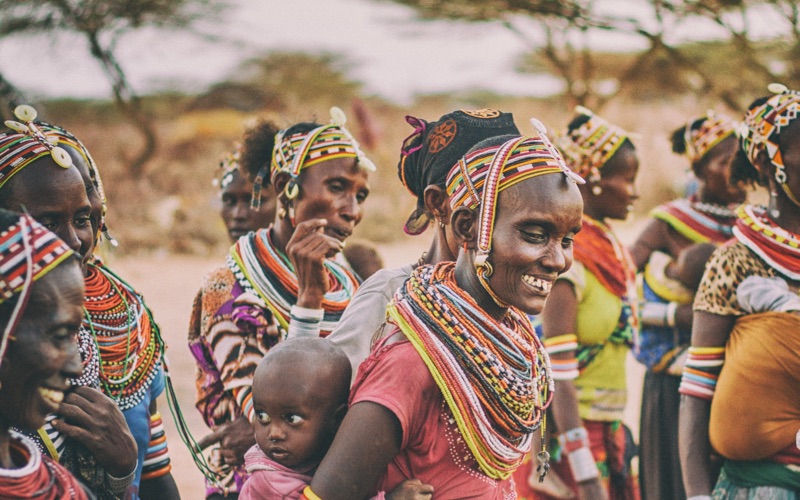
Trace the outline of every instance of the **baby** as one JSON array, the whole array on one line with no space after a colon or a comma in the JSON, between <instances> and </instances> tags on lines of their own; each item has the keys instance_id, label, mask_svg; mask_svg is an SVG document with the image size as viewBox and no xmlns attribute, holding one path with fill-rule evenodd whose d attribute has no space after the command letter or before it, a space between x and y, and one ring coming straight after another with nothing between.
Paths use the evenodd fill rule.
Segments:
<instances>
[{"instance_id":1,"label":"baby","mask_svg":"<svg viewBox=\"0 0 800 500\"><path fill-rule=\"evenodd\" d=\"M255 372L252 392L255 417L253 424L257 444L245 454L245 467L251 475L241 490L239 499L299 499L305 487L309 484L317 466L326 453L347 410L351 372L350 362L342 350L328 340L311 337L303 337L282 341L268 353L259 364ZM431 498L432 488L416 480L407 480L389 494L380 493L374 498L427 500Z\"/></svg>"}]
</instances>

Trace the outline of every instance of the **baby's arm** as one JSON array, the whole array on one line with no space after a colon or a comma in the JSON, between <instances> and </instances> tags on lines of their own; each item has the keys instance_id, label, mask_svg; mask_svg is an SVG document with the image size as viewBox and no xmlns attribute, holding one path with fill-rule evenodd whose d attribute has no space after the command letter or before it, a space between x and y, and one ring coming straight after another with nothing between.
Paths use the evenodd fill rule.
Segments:
<instances>
[{"instance_id":1,"label":"baby's arm","mask_svg":"<svg viewBox=\"0 0 800 500\"><path fill-rule=\"evenodd\" d=\"M757 276L749 276L740 283L737 289L737 299L741 308L749 313L776 312L800 312L800 296L791 290L785 280L778 277L768 278Z\"/></svg>"},{"instance_id":2,"label":"baby's arm","mask_svg":"<svg viewBox=\"0 0 800 500\"><path fill-rule=\"evenodd\" d=\"M433 493L433 488L431 485L423 484L419 479L410 479L403 482L392 490L392 491L385 495L385 500L431 500Z\"/></svg>"}]
</instances>

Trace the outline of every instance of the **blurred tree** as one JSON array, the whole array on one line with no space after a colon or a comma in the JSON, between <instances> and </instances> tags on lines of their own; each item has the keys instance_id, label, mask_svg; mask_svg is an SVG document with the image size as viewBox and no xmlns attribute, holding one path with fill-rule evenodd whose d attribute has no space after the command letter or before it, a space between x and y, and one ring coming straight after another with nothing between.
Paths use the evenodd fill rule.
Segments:
<instances>
[{"instance_id":1,"label":"blurred tree","mask_svg":"<svg viewBox=\"0 0 800 500\"><path fill-rule=\"evenodd\" d=\"M518 69L525 71L548 71L559 77L564 85L564 94L571 103L600 108L612 98L622 93L629 94L662 95L690 90L718 99L737 112L746 104L741 99L754 91L763 93L766 84L772 81L782 81L791 86L800 84L800 10L795 0L641 0L627 3L623 10L609 0L392 0L414 8L423 19L453 19L473 22L490 21L500 22L527 42L532 51L520 61ZM620 55L596 52L591 44L604 32L622 33L642 39L648 44L645 50ZM698 23L707 27L710 20L729 34L727 42L679 44L674 33L687 22ZM789 50L765 50L766 43L754 39L750 28L757 16L773 16L779 21L774 39Z\"/></svg>"},{"instance_id":2,"label":"blurred tree","mask_svg":"<svg viewBox=\"0 0 800 500\"><path fill-rule=\"evenodd\" d=\"M146 164L152 157L158 145L152 122L143 108L115 54L116 44L122 34L144 26L171 27L187 27L194 21L215 11L222 6L222 0L1 0L0 5L0 37L62 31L75 32L85 37L90 53L99 63L110 83L116 104L141 135L144 142L141 148L133 157L125 159L131 176L136 179L141 179ZM0 94L0 98L9 99L5 94Z\"/></svg>"}]
</instances>

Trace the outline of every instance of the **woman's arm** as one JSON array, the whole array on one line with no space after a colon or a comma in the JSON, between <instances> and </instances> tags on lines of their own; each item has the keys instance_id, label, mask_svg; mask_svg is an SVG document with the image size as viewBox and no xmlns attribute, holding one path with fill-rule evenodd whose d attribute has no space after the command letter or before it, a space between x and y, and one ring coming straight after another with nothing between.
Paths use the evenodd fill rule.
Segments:
<instances>
[{"instance_id":1,"label":"woman's arm","mask_svg":"<svg viewBox=\"0 0 800 500\"><path fill-rule=\"evenodd\" d=\"M710 495L717 476L711 463L711 448L708 435L708 430L711 401L683 393L681 400L679 423L679 448L684 486L688 497L699 495ZM692 348L713 347L724 347L735 322L735 316L722 316L700 311L694 313L694 324L692 334Z\"/></svg>"},{"instance_id":2,"label":"woman's arm","mask_svg":"<svg viewBox=\"0 0 800 500\"><path fill-rule=\"evenodd\" d=\"M651 254L655 251L664 249L667 245L665 228L666 224L662 221L658 219L651 219L645 228L640 234L637 239L629 249L638 271L642 271L649 260Z\"/></svg>"},{"instance_id":3,"label":"woman's arm","mask_svg":"<svg viewBox=\"0 0 800 500\"><path fill-rule=\"evenodd\" d=\"M545 339L554 338L565 335L576 334L577 328L577 321L578 301L572 286L568 281L558 280L553 286L542 316L543 330ZM562 434L570 430L583 428L583 423L579 413L576 389L572 380L562 379L556 380L554 397L551 407L558 432ZM578 483L580 498L585 499L606 499L606 493L603 489L598 477ZM574 360L576 356L575 350L551 354L553 362Z\"/></svg>"},{"instance_id":4,"label":"woman's arm","mask_svg":"<svg viewBox=\"0 0 800 500\"><path fill-rule=\"evenodd\" d=\"M400 423L396 416L385 407L376 403L364 401L354 404L348 411L329 450L316 472L310 486L314 493L325 500L347 500L367 498L391 460L399 452L402 439L402 431Z\"/></svg>"}]
</instances>

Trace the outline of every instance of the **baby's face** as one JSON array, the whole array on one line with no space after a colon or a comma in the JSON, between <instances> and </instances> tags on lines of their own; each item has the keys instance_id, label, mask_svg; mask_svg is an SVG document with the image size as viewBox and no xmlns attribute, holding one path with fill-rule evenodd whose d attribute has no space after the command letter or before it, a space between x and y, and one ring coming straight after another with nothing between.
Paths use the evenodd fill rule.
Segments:
<instances>
[{"instance_id":1,"label":"baby's face","mask_svg":"<svg viewBox=\"0 0 800 500\"><path fill-rule=\"evenodd\" d=\"M254 382L253 401L255 413L254 430L257 443L261 450L272 460L288 468L293 468L314 461L320 460L326 453L336 431L335 409L324 389L324 381L314 380L311 375L292 373L292 370L269 370Z\"/></svg>"}]
</instances>

